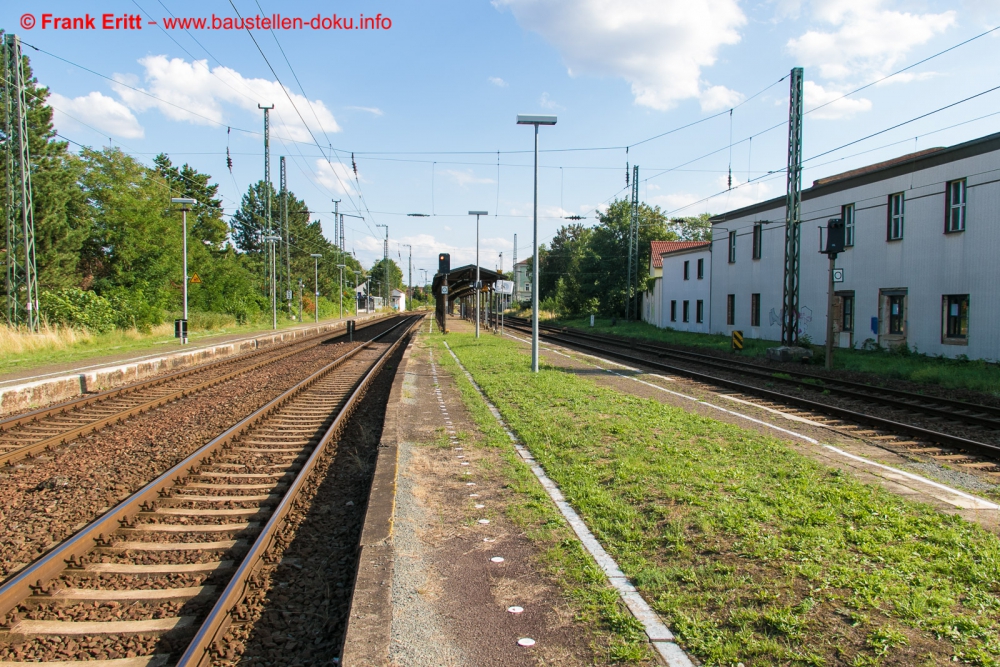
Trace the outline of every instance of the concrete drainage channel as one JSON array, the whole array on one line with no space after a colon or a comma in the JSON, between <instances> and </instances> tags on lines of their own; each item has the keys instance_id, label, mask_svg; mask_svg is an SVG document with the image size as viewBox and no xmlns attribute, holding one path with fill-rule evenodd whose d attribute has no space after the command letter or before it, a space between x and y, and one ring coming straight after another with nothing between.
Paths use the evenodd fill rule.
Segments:
<instances>
[{"instance_id":1,"label":"concrete drainage channel","mask_svg":"<svg viewBox=\"0 0 1000 667\"><path fill-rule=\"evenodd\" d=\"M673 635L635 588L628 580L615 561L604 549L560 492L559 487L549 478L530 452L512 431L494 404L490 401L445 340L445 346L455 361L510 439L520 457L526 462L587 550L605 574L609 582L618 592L624 604L642 625L649 640L664 663L670 667L693 667L694 663L676 643ZM435 393L446 421L447 433L454 447L458 442L457 436L451 423L438 386L436 367L433 363ZM536 642L529 638L522 638L518 643L523 646L531 646ZM519 607L512 607L507 610L514 614L522 611Z\"/></svg>"}]
</instances>

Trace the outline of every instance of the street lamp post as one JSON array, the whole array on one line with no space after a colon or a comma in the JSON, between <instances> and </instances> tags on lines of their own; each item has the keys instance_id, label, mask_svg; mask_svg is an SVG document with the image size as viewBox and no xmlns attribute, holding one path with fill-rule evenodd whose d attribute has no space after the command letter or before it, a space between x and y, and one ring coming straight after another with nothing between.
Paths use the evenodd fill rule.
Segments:
<instances>
[{"instance_id":1,"label":"street lamp post","mask_svg":"<svg viewBox=\"0 0 1000 667\"><path fill-rule=\"evenodd\" d=\"M538 373L538 308L539 265L538 248L538 129L540 125L552 126L556 124L557 116L541 115L528 115L518 114L517 119L517 125L534 125L534 196L533 219L533 236L532 315L532 372Z\"/></svg>"},{"instance_id":2,"label":"street lamp post","mask_svg":"<svg viewBox=\"0 0 1000 667\"><path fill-rule=\"evenodd\" d=\"M183 257L182 263L183 279L183 321L181 331L181 345L188 343L187 331L188 309L188 285L187 262L187 243L186 220L186 213L191 209L187 208L197 203L196 199L190 198L171 198L171 203L181 204L182 217Z\"/></svg>"},{"instance_id":3,"label":"street lamp post","mask_svg":"<svg viewBox=\"0 0 1000 667\"><path fill-rule=\"evenodd\" d=\"M361 272L357 270L352 271L356 276L353 290L354 294L355 316L358 316L358 298L357 289L359 285L360 274Z\"/></svg>"},{"instance_id":4,"label":"street lamp post","mask_svg":"<svg viewBox=\"0 0 1000 667\"><path fill-rule=\"evenodd\" d=\"M339 268L340 272L340 318L343 319L343 289L344 285L343 278L343 272L346 267L346 264L338 264L337 267Z\"/></svg>"},{"instance_id":5,"label":"street lamp post","mask_svg":"<svg viewBox=\"0 0 1000 667\"><path fill-rule=\"evenodd\" d=\"M476 283L475 287L476 291L475 312L475 336L478 340L480 336L480 292L481 288L480 281L479 235L480 227L480 216L484 215L488 215L488 211L469 211L469 215L476 215Z\"/></svg>"},{"instance_id":6,"label":"street lamp post","mask_svg":"<svg viewBox=\"0 0 1000 667\"><path fill-rule=\"evenodd\" d=\"M323 256L320 254L311 254L310 256L314 258L314 306L315 322L318 323L318 302L319 298L318 277L318 259Z\"/></svg>"}]
</instances>

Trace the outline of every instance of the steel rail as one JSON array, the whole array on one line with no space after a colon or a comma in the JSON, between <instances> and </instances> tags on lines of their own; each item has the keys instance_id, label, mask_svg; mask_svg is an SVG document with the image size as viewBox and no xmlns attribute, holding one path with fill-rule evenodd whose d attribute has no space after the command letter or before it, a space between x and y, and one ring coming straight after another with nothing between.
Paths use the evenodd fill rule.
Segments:
<instances>
[{"instance_id":1,"label":"steel rail","mask_svg":"<svg viewBox=\"0 0 1000 667\"><path fill-rule=\"evenodd\" d=\"M344 335L326 332L313 336L231 358L213 362L141 383L137 383L74 402L24 415L17 419L23 425L30 415L36 415L29 423L37 422L40 418L67 413L67 411L120 396L122 391L128 389L128 393L161 385L166 382L186 377L222 366L260 356L267 357L256 363L233 371L191 387L186 387L68 430L58 434L0 454L3 465L10 466L15 462L65 444L80 437L169 403L205 390L234 378L317 347L327 340ZM277 350L292 346L296 346L311 340L311 344L274 356L269 356ZM385 321L384 317L365 325L361 330ZM5 422L0 422L1 430Z\"/></svg>"},{"instance_id":2,"label":"steel rail","mask_svg":"<svg viewBox=\"0 0 1000 667\"><path fill-rule=\"evenodd\" d=\"M369 385L393 353L407 339L407 335L423 316L408 318L409 325L402 335L386 350L358 383L343 407L322 437L284 495L212 609L177 663L177 667L204 667L212 664L212 650L216 643L222 639L238 613L238 607L246 597L252 587L254 577L264 565L265 556L270 549L310 474L344 423L351 415Z\"/></svg>"},{"instance_id":3,"label":"steel rail","mask_svg":"<svg viewBox=\"0 0 1000 667\"><path fill-rule=\"evenodd\" d=\"M779 372L791 377L781 377L759 365L739 360L726 360L716 357L633 340L627 340L610 336L581 332L570 328L545 325L546 330L566 336L601 342L616 346L645 351L661 356L684 360L689 359L694 363L730 370L737 366L741 372L815 391L825 390L858 400L875 401L895 408L920 412L959 422L1000 430L1000 408L957 400L924 395L897 389L879 387L863 383L785 369ZM955 410L977 412L982 414L964 414ZM822 385L807 380L821 381ZM997 417L982 416L984 414Z\"/></svg>"},{"instance_id":4,"label":"steel rail","mask_svg":"<svg viewBox=\"0 0 1000 667\"><path fill-rule=\"evenodd\" d=\"M642 358L573 340L568 341L551 332L543 332L542 336L569 346L584 349L635 364L669 372L702 382L722 386L745 393L758 395L779 403L790 404L813 411L827 414L846 421L862 423L892 432L900 433L957 449L972 452L995 459L1000 457L1000 446L980 442L843 408L742 383L655 361ZM518 330L523 331L523 325L514 325Z\"/></svg>"},{"instance_id":5,"label":"steel rail","mask_svg":"<svg viewBox=\"0 0 1000 667\"><path fill-rule=\"evenodd\" d=\"M45 583L59 576L66 568L67 563L76 562L91 550L107 542L104 535L111 535L120 527L132 526L138 514L151 505L179 480L208 461L235 439L255 426L344 363L372 345L376 340L388 334L407 322L408 317L372 339L345 353L249 415L160 475L152 481L25 568L0 584L0 618L6 616L37 589L43 588Z\"/></svg>"}]
</instances>

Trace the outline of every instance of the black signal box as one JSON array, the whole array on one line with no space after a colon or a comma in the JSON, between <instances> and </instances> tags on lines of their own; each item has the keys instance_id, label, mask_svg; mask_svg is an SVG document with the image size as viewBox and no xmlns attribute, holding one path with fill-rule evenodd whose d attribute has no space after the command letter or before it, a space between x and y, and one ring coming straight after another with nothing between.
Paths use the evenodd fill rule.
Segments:
<instances>
[{"instance_id":1,"label":"black signal box","mask_svg":"<svg viewBox=\"0 0 1000 667\"><path fill-rule=\"evenodd\" d=\"M439 266L438 273L445 274L450 272L450 253L440 253L439 256Z\"/></svg>"},{"instance_id":2,"label":"black signal box","mask_svg":"<svg viewBox=\"0 0 1000 667\"><path fill-rule=\"evenodd\" d=\"M826 246L824 254L835 256L844 251L845 243L845 225L842 219L837 218L828 220Z\"/></svg>"}]
</instances>

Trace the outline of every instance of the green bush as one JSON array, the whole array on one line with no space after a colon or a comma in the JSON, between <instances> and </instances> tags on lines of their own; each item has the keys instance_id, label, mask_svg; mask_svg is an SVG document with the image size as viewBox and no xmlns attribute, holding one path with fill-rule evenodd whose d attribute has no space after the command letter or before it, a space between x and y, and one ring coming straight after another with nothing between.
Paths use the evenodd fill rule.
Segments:
<instances>
[{"instance_id":1,"label":"green bush","mask_svg":"<svg viewBox=\"0 0 1000 667\"><path fill-rule=\"evenodd\" d=\"M109 300L91 291L86 291L74 288L69 288L53 291L45 291L40 294L40 303L41 315L51 324L84 329L97 333L106 333L115 327L117 318L115 308Z\"/></svg>"},{"instance_id":2,"label":"green bush","mask_svg":"<svg viewBox=\"0 0 1000 667\"><path fill-rule=\"evenodd\" d=\"M128 288L120 287L114 288L105 293L104 297L110 304L114 313L113 320L115 328L125 330L134 328L143 332L149 332L151 328L163 322L163 308L156 302L156 298L152 291L139 284Z\"/></svg>"}]
</instances>

